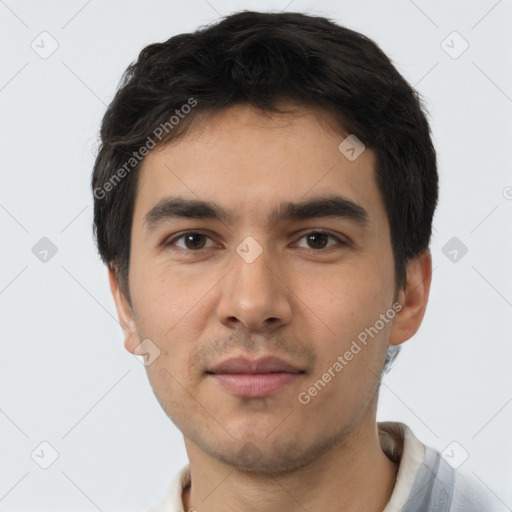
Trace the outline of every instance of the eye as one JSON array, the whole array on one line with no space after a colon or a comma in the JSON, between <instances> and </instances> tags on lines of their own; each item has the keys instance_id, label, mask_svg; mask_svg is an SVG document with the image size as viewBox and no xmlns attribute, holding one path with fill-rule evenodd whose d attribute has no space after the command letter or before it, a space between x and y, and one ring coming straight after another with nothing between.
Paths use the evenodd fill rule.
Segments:
<instances>
[{"instance_id":1,"label":"eye","mask_svg":"<svg viewBox=\"0 0 512 512\"><path fill-rule=\"evenodd\" d=\"M196 252L216 245L210 237L203 233L191 231L182 234L174 238L165 244L167 246L174 246L189 252ZM327 249L336 245L346 246L347 244L338 237L328 232L316 230L305 234L298 240L305 240L306 246L303 245L302 248L318 251L319 250ZM207 245L209 239L211 244Z\"/></svg>"},{"instance_id":2,"label":"eye","mask_svg":"<svg viewBox=\"0 0 512 512\"><path fill-rule=\"evenodd\" d=\"M167 246L176 246L182 249L189 251L196 251L207 248L206 245L206 240L211 238L206 235L202 233L196 232L188 232L180 235L165 244ZM178 243L178 241L183 241L183 244Z\"/></svg>"},{"instance_id":3,"label":"eye","mask_svg":"<svg viewBox=\"0 0 512 512\"><path fill-rule=\"evenodd\" d=\"M312 231L300 237L300 240L305 240L309 247L304 247L307 249L320 250L329 248L337 244L342 245L348 245L336 236L330 233L323 231ZM334 243L328 244L328 238L334 239Z\"/></svg>"}]
</instances>

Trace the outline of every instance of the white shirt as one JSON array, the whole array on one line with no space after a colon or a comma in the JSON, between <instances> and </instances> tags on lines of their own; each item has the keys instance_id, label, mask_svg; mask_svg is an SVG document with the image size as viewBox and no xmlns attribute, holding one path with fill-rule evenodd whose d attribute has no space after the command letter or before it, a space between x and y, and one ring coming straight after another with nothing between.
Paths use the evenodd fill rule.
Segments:
<instances>
[{"instance_id":1,"label":"white shirt","mask_svg":"<svg viewBox=\"0 0 512 512\"><path fill-rule=\"evenodd\" d=\"M510 510L496 499L490 497L477 482L454 470L443 460L438 452L422 444L407 426L400 423L384 422L378 423L380 442L383 450L390 459L399 464L396 482L391 496L383 512L502 512ZM148 512L184 512L182 497L183 489L190 485L190 468L187 463L176 475L164 499L155 507L151 508Z\"/></svg>"}]
</instances>

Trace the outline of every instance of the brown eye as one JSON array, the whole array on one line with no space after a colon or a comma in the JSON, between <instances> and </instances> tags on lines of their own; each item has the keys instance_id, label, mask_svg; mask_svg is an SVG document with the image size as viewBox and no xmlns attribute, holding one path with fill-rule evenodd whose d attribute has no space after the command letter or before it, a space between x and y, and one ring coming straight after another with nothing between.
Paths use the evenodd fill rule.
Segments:
<instances>
[{"instance_id":1,"label":"brown eye","mask_svg":"<svg viewBox=\"0 0 512 512\"><path fill-rule=\"evenodd\" d=\"M307 243L314 249L320 249L325 248L326 245L328 241L329 236L327 234L323 233L312 233L307 235L306 234Z\"/></svg>"},{"instance_id":2,"label":"brown eye","mask_svg":"<svg viewBox=\"0 0 512 512\"><path fill-rule=\"evenodd\" d=\"M207 241L210 238L206 235L201 233L195 232L189 232L181 235L175 238L168 243L167 246L176 246L182 249L190 251L198 251L205 248Z\"/></svg>"},{"instance_id":3,"label":"brown eye","mask_svg":"<svg viewBox=\"0 0 512 512\"><path fill-rule=\"evenodd\" d=\"M185 244L188 249L202 249L205 244L205 237L204 235L195 233L196 234L188 234L184 236L184 238Z\"/></svg>"},{"instance_id":4,"label":"brown eye","mask_svg":"<svg viewBox=\"0 0 512 512\"><path fill-rule=\"evenodd\" d=\"M304 248L310 249L317 250L327 249L335 245L347 245L341 239L332 234L326 232L318 231L313 231L308 233L301 237L301 240L305 240L307 245L308 246ZM333 240L333 242L329 242L329 238Z\"/></svg>"}]
</instances>

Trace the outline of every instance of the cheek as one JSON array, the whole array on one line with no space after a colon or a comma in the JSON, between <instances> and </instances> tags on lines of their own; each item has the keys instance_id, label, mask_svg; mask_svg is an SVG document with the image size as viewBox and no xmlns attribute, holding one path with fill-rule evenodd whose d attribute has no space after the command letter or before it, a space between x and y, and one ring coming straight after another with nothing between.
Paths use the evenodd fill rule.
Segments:
<instances>
[{"instance_id":1,"label":"cheek","mask_svg":"<svg viewBox=\"0 0 512 512\"><path fill-rule=\"evenodd\" d=\"M159 354L146 369L151 384L156 394L163 396L167 394L171 397L176 394L175 386L179 383L186 386L189 378L183 361L187 359L191 344L198 336L197 332L186 332L192 326L196 329L201 329L199 323L189 323L196 313L199 299L204 293L201 279L190 280L189 285L169 272L154 272L142 267L138 268L134 265L132 274L135 278L131 282L131 290L139 337L143 339L149 339L159 349Z\"/></svg>"},{"instance_id":2,"label":"cheek","mask_svg":"<svg viewBox=\"0 0 512 512\"><path fill-rule=\"evenodd\" d=\"M203 298L215 283L211 274L200 275L195 267L185 270L184 267L170 268L157 262L150 269L148 265L138 265L134 262L132 275L136 276L131 284L133 298L137 300L137 309L139 323L143 324L147 329L151 330L154 335L164 339L170 336L186 322L186 317L195 315Z\"/></svg>"},{"instance_id":3,"label":"cheek","mask_svg":"<svg viewBox=\"0 0 512 512\"><path fill-rule=\"evenodd\" d=\"M344 407L355 407L366 396L371 396L378 381L388 345L389 333L393 316L388 314L383 322L381 315L386 314L391 306L393 293L389 279L383 278L376 261L373 266L369 265L359 268L355 266L333 270L324 276L317 274L308 288L310 292L307 304L311 308L311 312L304 310L305 314L319 318L322 322L314 322L321 327L317 333L310 331L311 336L310 341L319 357L318 363L307 385L312 385L318 381L319 405L323 403L328 407L330 401ZM306 287L297 286L298 293L306 294Z\"/></svg>"},{"instance_id":4,"label":"cheek","mask_svg":"<svg viewBox=\"0 0 512 512\"><path fill-rule=\"evenodd\" d=\"M376 263L372 266L366 262L359 265L350 265L326 268L313 273L305 273L294 281L293 291L307 306L310 310L309 314L318 317L326 327L326 332L336 339L345 340L356 335L363 329L373 324L386 309L390 307L393 293L389 279L386 279Z\"/></svg>"},{"instance_id":5,"label":"cheek","mask_svg":"<svg viewBox=\"0 0 512 512\"><path fill-rule=\"evenodd\" d=\"M341 422L350 417L355 417L373 397L380 378L381 372L387 349L392 316L386 317L387 322L382 320L380 315L388 312L389 304L378 294L369 292L365 294L360 290L356 293L347 290L343 293L332 295L329 300L325 300L319 309L330 329L324 336L311 336L311 343L315 345L318 356L318 363L302 389L302 398L311 401L310 409L321 410L331 415L331 420Z\"/></svg>"}]
</instances>

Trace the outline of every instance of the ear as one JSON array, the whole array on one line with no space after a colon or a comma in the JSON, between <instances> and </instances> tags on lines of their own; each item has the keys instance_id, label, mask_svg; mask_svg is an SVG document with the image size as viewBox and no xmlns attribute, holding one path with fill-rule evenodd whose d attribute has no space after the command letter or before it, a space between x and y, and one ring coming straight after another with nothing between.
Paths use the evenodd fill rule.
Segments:
<instances>
[{"instance_id":1,"label":"ear","mask_svg":"<svg viewBox=\"0 0 512 512\"><path fill-rule=\"evenodd\" d=\"M133 312L128 300L123 292L122 292L115 270L109 267L109 275L110 287L116 307L119 319L125 338L124 345L127 351L133 354L135 349L140 343Z\"/></svg>"},{"instance_id":2,"label":"ear","mask_svg":"<svg viewBox=\"0 0 512 512\"><path fill-rule=\"evenodd\" d=\"M389 341L390 345L398 345L404 342L413 336L419 328L423 319L426 309L430 290L432 270L432 260L430 251L428 248L417 257L408 261L407 282L405 288L400 291L398 297L397 302L402 305L402 309L396 314L392 324Z\"/></svg>"}]
</instances>

